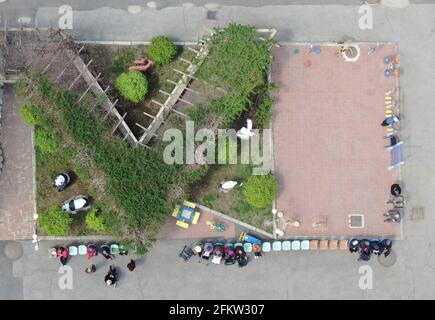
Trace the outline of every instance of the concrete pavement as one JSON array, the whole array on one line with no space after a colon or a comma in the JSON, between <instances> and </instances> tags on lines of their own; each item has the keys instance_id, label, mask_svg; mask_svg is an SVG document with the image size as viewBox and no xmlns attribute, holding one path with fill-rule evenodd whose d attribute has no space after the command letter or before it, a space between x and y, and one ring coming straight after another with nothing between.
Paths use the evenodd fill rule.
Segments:
<instances>
[{"instance_id":1,"label":"concrete pavement","mask_svg":"<svg viewBox=\"0 0 435 320\"><path fill-rule=\"evenodd\" d=\"M435 206L432 200L435 193L435 145L432 140L435 135L433 104L435 100L434 81L435 60L432 54L435 50L435 5L420 4L401 9L374 7L374 30L361 30L358 26L358 7L336 5L320 6L270 6L258 8L244 7L223 7L219 9L216 20L206 20L206 8L171 7L159 10L145 10L134 16L125 11L107 8L75 13L73 33L81 39L93 40L148 40L155 34L166 34L176 40L191 41L196 39L204 26L222 25L232 21L252 24L259 27L274 27L279 30L278 37L279 41L337 41L345 37L365 41L397 41L402 60L403 75L400 79L403 138L405 142L405 162L402 173L407 200L404 233L405 240L394 243L398 258L396 265L389 268L382 267L375 261L370 262L374 272L373 290L362 291L358 286L360 263L350 254L337 252L270 254L264 259L252 262L246 269L239 269L229 272L222 266L206 266L196 263L183 263L176 257L184 242L160 240L133 274L126 274L119 288L108 290L100 280L94 283L85 280L84 276L78 276L74 290L62 291L57 289L57 262L47 261L44 248L35 255L30 244L26 243L24 256L13 264L13 274L17 279L12 279L11 264L0 259L2 270L0 292L8 297L9 288L24 298L154 298L159 299L182 298L193 299L240 298L279 298L284 299L299 298L412 299L435 299ZM38 11L38 22L54 23L55 19L48 18L55 9L43 8ZM424 208L424 220L412 220L412 213L415 208ZM84 266L76 258L77 266L72 266L80 273Z\"/></svg>"}]
</instances>

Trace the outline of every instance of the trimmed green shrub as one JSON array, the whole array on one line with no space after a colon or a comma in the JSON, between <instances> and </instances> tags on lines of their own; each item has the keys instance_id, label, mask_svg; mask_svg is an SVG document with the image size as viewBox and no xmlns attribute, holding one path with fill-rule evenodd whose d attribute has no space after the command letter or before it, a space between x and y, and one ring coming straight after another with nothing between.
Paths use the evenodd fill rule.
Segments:
<instances>
[{"instance_id":1,"label":"trimmed green shrub","mask_svg":"<svg viewBox=\"0 0 435 320\"><path fill-rule=\"evenodd\" d=\"M119 74L127 71L128 67L132 64L135 58L135 54L131 51L127 51L122 54L116 58L113 62L113 68L116 74Z\"/></svg>"},{"instance_id":2,"label":"trimmed green shrub","mask_svg":"<svg viewBox=\"0 0 435 320\"><path fill-rule=\"evenodd\" d=\"M60 151L61 139L57 136L51 132L45 129L37 129L35 135L35 144L39 149L42 153L52 153Z\"/></svg>"},{"instance_id":3,"label":"trimmed green shrub","mask_svg":"<svg viewBox=\"0 0 435 320\"><path fill-rule=\"evenodd\" d=\"M248 178L244 187L243 192L246 199L248 203L257 208L265 208L270 205L273 200L277 194L278 185L277 182L271 174L265 175L254 175Z\"/></svg>"},{"instance_id":4,"label":"trimmed green shrub","mask_svg":"<svg viewBox=\"0 0 435 320\"><path fill-rule=\"evenodd\" d=\"M152 60L158 64L165 64L170 62L175 56L177 52L177 48L173 42L168 38L164 36L158 36L151 39L150 45L148 49L148 54L151 60Z\"/></svg>"},{"instance_id":5,"label":"trimmed green shrub","mask_svg":"<svg viewBox=\"0 0 435 320\"><path fill-rule=\"evenodd\" d=\"M70 215L64 212L58 206L54 206L49 209L40 213L37 221L38 225L47 235L56 236L63 236L68 234L71 225L72 219Z\"/></svg>"},{"instance_id":6,"label":"trimmed green shrub","mask_svg":"<svg viewBox=\"0 0 435 320\"><path fill-rule=\"evenodd\" d=\"M102 232L106 230L105 222L105 218L104 217L99 211L97 208L92 208L86 215L85 222L88 227L93 230L98 232Z\"/></svg>"},{"instance_id":7,"label":"trimmed green shrub","mask_svg":"<svg viewBox=\"0 0 435 320\"><path fill-rule=\"evenodd\" d=\"M39 106L26 104L21 107L20 112L21 115L24 120L29 124L34 126L38 125L42 125L44 121L44 114L43 109Z\"/></svg>"},{"instance_id":8,"label":"trimmed green shrub","mask_svg":"<svg viewBox=\"0 0 435 320\"><path fill-rule=\"evenodd\" d=\"M136 103L143 101L148 91L148 83L147 79L144 74L138 71L128 71L130 72L123 73L117 77L116 82L116 87L120 94L127 100Z\"/></svg>"}]
</instances>

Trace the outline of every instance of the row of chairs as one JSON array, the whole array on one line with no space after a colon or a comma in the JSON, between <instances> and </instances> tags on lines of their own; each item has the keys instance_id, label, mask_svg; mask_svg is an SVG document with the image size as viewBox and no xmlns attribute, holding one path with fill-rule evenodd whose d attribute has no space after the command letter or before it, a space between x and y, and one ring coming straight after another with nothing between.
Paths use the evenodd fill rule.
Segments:
<instances>
[{"instance_id":1,"label":"row of chairs","mask_svg":"<svg viewBox=\"0 0 435 320\"><path fill-rule=\"evenodd\" d=\"M109 253L113 255L119 254L123 254L128 251L127 250L123 245L114 244L108 245L102 245L98 247L96 244L82 245L84 244L76 246L74 245L67 246L68 250L70 256L82 255L86 255L88 246L94 246L98 248L100 252L101 252L105 249L111 252ZM49 256L54 256L56 251L56 248L53 248L49 249Z\"/></svg>"},{"instance_id":2,"label":"row of chairs","mask_svg":"<svg viewBox=\"0 0 435 320\"><path fill-rule=\"evenodd\" d=\"M314 239L312 240L295 240L291 241L289 240L269 242L262 242L261 246L263 252L268 252L291 251L322 250L338 250L336 249L344 250L348 250L348 240L326 240L328 239L318 240ZM246 253L252 252L252 243L243 243L244 249Z\"/></svg>"}]
</instances>

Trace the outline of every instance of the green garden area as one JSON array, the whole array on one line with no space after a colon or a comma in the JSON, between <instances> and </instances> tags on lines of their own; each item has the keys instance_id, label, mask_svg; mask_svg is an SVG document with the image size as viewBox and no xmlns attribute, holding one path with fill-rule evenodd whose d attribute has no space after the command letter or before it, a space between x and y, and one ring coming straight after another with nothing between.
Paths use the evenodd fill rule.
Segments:
<instances>
[{"instance_id":1,"label":"green garden area","mask_svg":"<svg viewBox=\"0 0 435 320\"><path fill-rule=\"evenodd\" d=\"M197 165L168 165L164 163L162 153L167 143L157 140L152 149L131 146L119 136L112 133L112 125L104 120L104 112L98 112L98 102L88 96L78 103L81 94L57 87L47 77L35 72L27 72L18 84L18 88L24 101L21 111L24 119L35 127L38 222L38 230L44 234L57 236L68 235L110 234L118 237L124 244L133 246L141 253L145 253L150 247L175 205L185 199L190 199L258 227L272 231L264 222L271 220L271 204L277 192L278 185L271 175L252 176L252 165ZM267 82L267 74L272 58L269 51L272 41L261 40L253 27L232 24L223 29L216 29L214 35L207 44L209 53L195 75L199 79L222 89L225 93L218 96L208 97L207 102L191 106L187 111L188 119L195 120L195 128L241 128L248 118L253 120L255 128L268 127L271 116L273 86ZM130 122L139 122L145 126L143 112L156 112L156 106L149 101L160 95L159 90L172 91L173 87L166 79L173 79L172 68L186 70L187 64L178 58L194 60L194 52L177 47L166 38L157 37L154 45L119 48L89 46L85 54L99 59L95 68L104 75L104 83L113 87L110 95L120 99L119 107L129 112ZM92 200L92 208L87 212L70 215L61 211L60 206L67 199L78 194L89 195ZM66 170L74 172L74 183L62 193L52 187L54 176ZM127 70L134 60L145 56L151 58L156 64L145 72ZM218 183L229 179L244 183L228 193L219 193ZM165 124L174 127L182 127L186 118L177 118L172 114ZM37 84L30 97L31 88L30 83Z\"/></svg>"}]
</instances>

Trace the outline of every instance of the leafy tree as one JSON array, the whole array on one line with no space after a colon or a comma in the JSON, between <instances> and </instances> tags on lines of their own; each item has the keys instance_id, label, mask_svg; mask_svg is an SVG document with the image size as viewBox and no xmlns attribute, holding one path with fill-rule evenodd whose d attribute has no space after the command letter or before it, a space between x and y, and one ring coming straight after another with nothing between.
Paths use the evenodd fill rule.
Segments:
<instances>
[{"instance_id":1,"label":"leafy tree","mask_svg":"<svg viewBox=\"0 0 435 320\"><path fill-rule=\"evenodd\" d=\"M271 174L265 175L254 175L248 178L244 187L243 192L247 202L254 207L259 208L265 208L270 205L273 200L277 194L278 185L277 182Z\"/></svg>"},{"instance_id":2,"label":"leafy tree","mask_svg":"<svg viewBox=\"0 0 435 320\"><path fill-rule=\"evenodd\" d=\"M69 214L64 212L57 206L53 206L47 210L40 213L37 221L38 225L47 235L56 236L63 236L68 234L72 220Z\"/></svg>"},{"instance_id":3,"label":"leafy tree","mask_svg":"<svg viewBox=\"0 0 435 320\"><path fill-rule=\"evenodd\" d=\"M99 212L98 208L93 207L86 215L85 222L88 227L93 230L98 232L102 232L106 230L105 221L105 219L103 215Z\"/></svg>"},{"instance_id":4,"label":"leafy tree","mask_svg":"<svg viewBox=\"0 0 435 320\"><path fill-rule=\"evenodd\" d=\"M151 39L150 45L148 49L148 54L151 60L155 61L158 64L166 64L170 62L175 56L177 52L177 48L173 42L168 38L164 36L158 36Z\"/></svg>"},{"instance_id":5,"label":"leafy tree","mask_svg":"<svg viewBox=\"0 0 435 320\"><path fill-rule=\"evenodd\" d=\"M117 77L116 82L116 88L125 99L132 102L137 103L143 101L148 91L148 83L147 79L144 74L138 71L128 71L130 72L123 73Z\"/></svg>"},{"instance_id":6,"label":"leafy tree","mask_svg":"<svg viewBox=\"0 0 435 320\"><path fill-rule=\"evenodd\" d=\"M41 129L36 130L35 139L35 144L39 149L42 153L52 153L60 151L61 139L60 137L59 137L49 130L40 128Z\"/></svg>"},{"instance_id":7,"label":"leafy tree","mask_svg":"<svg viewBox=\"0 0 435 320\"><path fill-rule=\"evenodd\" d=\"M42 125L44 121L44 114L43 109L39 106L26 104L21 107L20 112L21 115L24 120L29 124L34 126L38 125Z\"/></svg>"}]
</instances>

